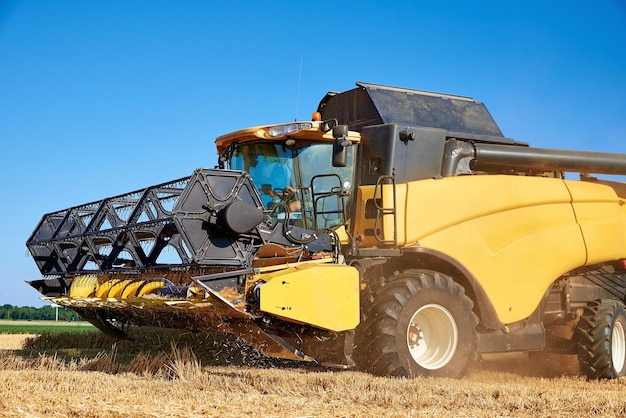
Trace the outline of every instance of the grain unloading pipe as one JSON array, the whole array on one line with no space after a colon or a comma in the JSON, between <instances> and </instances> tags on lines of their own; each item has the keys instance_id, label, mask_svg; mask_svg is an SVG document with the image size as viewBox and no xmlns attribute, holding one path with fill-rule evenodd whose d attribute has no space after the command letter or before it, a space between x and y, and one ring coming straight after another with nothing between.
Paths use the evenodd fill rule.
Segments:
<instances>
[{"instance_id":1,"label":"grain unloading pipe","mask_svg":"<svg viewBox=\"0 0 626 418\"><path fill-rule=\"evenodd\" d=\"M582 173L626 175L626 156L622 154L597 152L534 148L518 146L479 143L474 145L475 149L474 158L471 164L474 170L483 171L488 171L506 168L511 169L542 171L577 172Z\"/></svg>"}]
</instances>

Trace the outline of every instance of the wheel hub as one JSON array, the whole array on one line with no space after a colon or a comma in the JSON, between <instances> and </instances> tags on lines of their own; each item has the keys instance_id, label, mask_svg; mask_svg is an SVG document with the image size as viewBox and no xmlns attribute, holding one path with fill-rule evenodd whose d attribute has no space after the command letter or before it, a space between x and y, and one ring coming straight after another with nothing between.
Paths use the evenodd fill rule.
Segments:
<instances>
[{"instance_id":1,"label":"wheel hub","mask_svg":"<svg viewBox=\"0 0 626 418\"><path fill-rule=\"evenodd\" d=\"M435 370L444 367L452 358L455 354L458 342L458 332L455 320L452 315L447 309L440 305L433 304L423 306L415 312L408 324L406 335L406 343L413 360L421 367L431 370Z\"/></svg>"},{"instance_id":2,"label":"wheel hub","mask_svg":"<svg viewBox=\"0 0 626 418\"><path fill-rule=\"evenodd\" d=\"M611 341L611 352L613 367L617 373L621 373L624 367L626 360L626 333L623 326L621 322L616 321L613 327Z\"/></svg>"}]
</instances>

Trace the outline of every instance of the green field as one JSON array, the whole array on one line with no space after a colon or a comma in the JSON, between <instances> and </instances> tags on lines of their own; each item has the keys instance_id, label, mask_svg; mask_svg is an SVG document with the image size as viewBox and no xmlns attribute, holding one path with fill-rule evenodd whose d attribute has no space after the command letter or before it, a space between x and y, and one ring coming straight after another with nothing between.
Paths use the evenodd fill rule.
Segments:
<instances>
[{"instance_id":1,"label":"green field","mask_svg":"<svg viewBox=\"0 0 626 418\"><path fill-rule=\"evenodd\" d=\"M92 331L97 329L94 326L87 322L81 321L74 321L70 322L64 321L46 321L0 320L0 333L11 334L32 334L55 333Z\"/></svg>"}]
</instances>

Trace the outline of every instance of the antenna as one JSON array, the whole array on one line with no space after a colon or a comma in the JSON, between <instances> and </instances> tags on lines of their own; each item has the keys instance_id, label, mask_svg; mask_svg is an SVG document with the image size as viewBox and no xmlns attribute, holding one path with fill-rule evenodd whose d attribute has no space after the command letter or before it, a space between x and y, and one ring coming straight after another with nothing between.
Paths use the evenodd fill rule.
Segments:
<instances>
[{"instance_id":1,"label":"antenna","mask_svg":"<svg viewBox=\"0 0 626 418\"><path fill-rule=\"evenodd\" d=\"M301 79L302 67L303 55L301 52L300 61L300 65L298 79L297 94L296 101L295 116L294 121L297 121L300 91Z\"/></svg>"}]
</instances>

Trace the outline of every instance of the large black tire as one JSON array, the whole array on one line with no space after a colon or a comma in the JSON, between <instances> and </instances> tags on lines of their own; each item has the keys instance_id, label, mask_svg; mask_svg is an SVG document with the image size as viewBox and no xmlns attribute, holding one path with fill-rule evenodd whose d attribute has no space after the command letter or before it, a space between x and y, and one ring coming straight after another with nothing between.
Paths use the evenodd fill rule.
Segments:
<instances>
[{"instance_id":1,"label":"large black tire","mask_svg":"<svg viewBox=\"0 0 626 418\"><path fill-rule=\"evenodd\" d=\"M463 287L456 283L449 276L429 270L410 270L393 277L387 285L373 290L363 307L364 321L357 329L357 345L355 349L355 356L358 366L362 369L378 375L405 376L435 376L458 377L464 374L470 361L475 358L477 316L472 312L473 303L465 294Z\"/></svg>"},{"instance_id":2,"label":"large black tire","mask_svg":"<svg viewBox=\"0 0 626 418\"><path fill-rule=\"evenodd\" d=\"M580 373L590 379L612 379L626 376L626 310L622 302L610 299L604 299L593 303L584 310L574 333L574 340L577 344Z\"/></svg>"}]
</instances>

